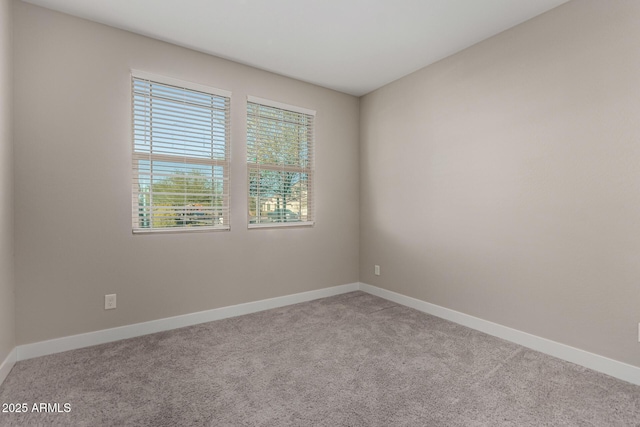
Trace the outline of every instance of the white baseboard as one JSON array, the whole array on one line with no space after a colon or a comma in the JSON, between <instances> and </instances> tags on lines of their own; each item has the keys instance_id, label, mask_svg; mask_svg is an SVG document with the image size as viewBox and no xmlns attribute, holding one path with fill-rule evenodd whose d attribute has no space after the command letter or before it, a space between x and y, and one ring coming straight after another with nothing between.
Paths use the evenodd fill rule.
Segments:
<instances>
[{"instance_id":1,"label":"white baseboard","mask_svg":"<svg viewBox=\"0 0 640 427\"><path fill-rule=\"evenodd\" d=\"M0 365L0 386L2 384L17 361L17 349L13 348L2 363Z\"/></svg>"},{"instance_id":2,"label":"white baseboard","mask_svg":"<svg viewBox=\"0 0 640 427\"><path fill-rule=\"evenodd\" d=\"M566 345L456 311L374 286L363 283L352 283L344 285L247 303L162 319L39 342L16 347L0 365L0 385L17 361L149 334L242 315L360 290L368 293L462 325L518 344L529 348L588 368L640 386L640 368Z\"/></svg>"},{"instance_id":3,"label":"white baseboard","mask_svg":"<svg viewBox=\"0 0 640 427\"><path fill-rule=\"evenodd\" d=\"M17 361L105 343L188 326L261 311L299 303L359 290L359 283L343 285L263 300L167 318L103 330L70 336L45 341L17 346Z\"/></svg>"},{"instance_id":4,"label":"white baseboard","mask_svg":"<svg viewBox=\"0 0 640 427\"><path fill-rule=\"evenodd\" d=\"M360 290L388 300L453 322L523 346L585 367L640 386L640 368L602 356L511 328L420 300L360 282Z\"/></svg>"}]
</instances>

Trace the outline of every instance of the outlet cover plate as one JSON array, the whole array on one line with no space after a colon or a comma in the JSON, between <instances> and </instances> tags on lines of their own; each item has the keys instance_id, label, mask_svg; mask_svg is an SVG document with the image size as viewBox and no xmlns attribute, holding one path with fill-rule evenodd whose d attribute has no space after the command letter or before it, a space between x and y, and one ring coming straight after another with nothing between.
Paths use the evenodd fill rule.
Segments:
<instances>
[{"instance_id":1,"label":"outlet cover plate","mask_svg":"<svg viewBox=\"0 0 640 427\"><path fill-rule=\"evenodd\" d=\"M114 309L116 308L116 294L107 294L109 295L105 295L105 310Z\"/></svg>"}]
</instances>

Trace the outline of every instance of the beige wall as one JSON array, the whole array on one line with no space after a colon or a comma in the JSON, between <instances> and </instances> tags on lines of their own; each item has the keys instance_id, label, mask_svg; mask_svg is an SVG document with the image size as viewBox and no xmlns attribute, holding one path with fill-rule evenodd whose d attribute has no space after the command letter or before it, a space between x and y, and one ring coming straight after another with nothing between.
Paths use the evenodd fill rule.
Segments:
<instances>
[{"instance_id":1,"label":"beige wall","mask_svg":"<svg viewBox=\"0 0 640 427\"><path fill-rule=\"evenodd\" d=\"M98 24L19 2L15 6L15 81L17 341L21 344L322 288L358 281L358 122L359 102L357 98ZM129 69L142 70L232 91L231 231L188 234L131 235L131 137ZM316 110L317 224L314 228L246 230L245 99L248 94ZM118 293L118 309L104 311L104 294Z\"/></svg>"},{"instance_id":2,"label":"beige wall","mask_svg":"<svg viewBox=\"0 0 640 427\"><path fill-rule=\"evenodd\" d=\"M361 281L638 366L640 362L638 327L640 319L640 89L640 1L576 0L373 92L361 99ZM382 276L373 276L373 264L381 264Z\"/></svg>"},{"instance_id":3,"label":"beige wall","mask_svg":"<svg viewBox=\"0 0 640 427\"><path fill-rule=\"evenodd\" d=\"M15 346L15 319L14 256L13 209L14 204L13 195L13 158L12 113L12 15L12 0L0 0L0 364Z\"/></svg>"}]
</instances>

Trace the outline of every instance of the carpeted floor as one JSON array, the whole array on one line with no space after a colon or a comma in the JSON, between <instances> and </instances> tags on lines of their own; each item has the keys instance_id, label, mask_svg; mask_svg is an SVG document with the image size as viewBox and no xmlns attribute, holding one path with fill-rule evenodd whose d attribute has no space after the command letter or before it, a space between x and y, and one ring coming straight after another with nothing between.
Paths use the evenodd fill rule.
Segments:
<instances>
[{"instance_id":1,"label":"carpeted floor","mask_svg":"<svg viewBox=\"0 0 640 427\"><path fill-rule=\"evenodd\" d=\"M0 388L0 403L29 403L55 403L72 405L69 413L0 414L0 425L169 426L540 426L640 426L640 387L630 384L361 292L352 293L234 318L19 362Z\"/></svg>"}]
</instances>

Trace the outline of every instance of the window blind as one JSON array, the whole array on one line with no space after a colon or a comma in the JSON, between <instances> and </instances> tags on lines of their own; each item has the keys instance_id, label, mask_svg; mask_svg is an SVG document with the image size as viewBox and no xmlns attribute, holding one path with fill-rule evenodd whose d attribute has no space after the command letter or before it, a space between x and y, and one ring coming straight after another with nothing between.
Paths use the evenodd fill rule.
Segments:
<instances>
[{"instance_id":1,"label":"window blind","mask_svg":"<svg viewBox=\"0 0 640 427\"><path fill-rule=\"evenodd\" d=\"M315 112L249 96L247 107L247 141L248 187L249 194L248 205L249 227L312 225L314 220L314 197L313 190L314 168L314 124Z\"/></svg>"},{"instance_id":2,"label":"window blind","mask_svg":"<svg viewBox=\"0 0 640 427\"><path fill-rule=\"evenodd\" d=\"M230 98L226 92L189 83L132 71L133 177L132 224L134 232L229 229L229 118Z\"/></svg>"}]
</instances>

